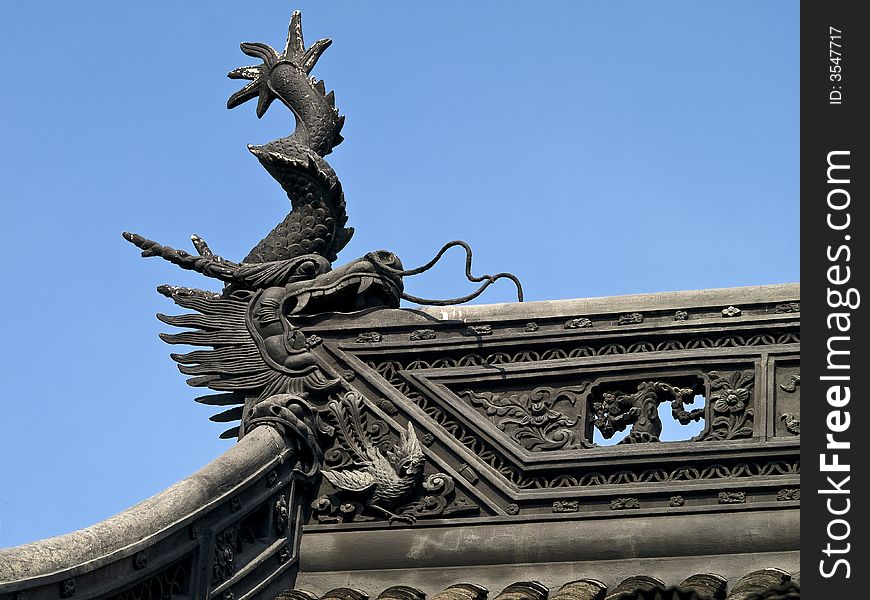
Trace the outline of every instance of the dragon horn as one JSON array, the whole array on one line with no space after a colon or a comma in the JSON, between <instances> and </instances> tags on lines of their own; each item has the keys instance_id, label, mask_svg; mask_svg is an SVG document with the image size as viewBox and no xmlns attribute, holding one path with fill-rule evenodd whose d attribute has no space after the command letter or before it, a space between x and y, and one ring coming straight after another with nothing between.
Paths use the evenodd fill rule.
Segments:
<instances>
[{"instance_id":1,"label":"dragon horn","mask_svg":"<svg viewBox=\"0 0 870 600\"><path fill-rule=\"evenodd\" d=\"M134 233L123 232L122 236L129 242L141 249L143 258L158 256L184 269L191 270L228 283L236 282L236 275L239 265L233 262L225 260L218 256L208 255L194 256L184 251L165 246Z\"/></svg>"}]
</instances>

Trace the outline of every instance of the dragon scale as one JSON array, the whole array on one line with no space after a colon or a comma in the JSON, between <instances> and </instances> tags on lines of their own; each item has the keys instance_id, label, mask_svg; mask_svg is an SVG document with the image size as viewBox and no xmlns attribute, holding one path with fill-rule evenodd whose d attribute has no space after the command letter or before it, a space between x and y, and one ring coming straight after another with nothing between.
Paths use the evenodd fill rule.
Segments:
<instances>
[{"instance_id":1,"label":"dragon scale","mask_svg":"<svg viewBox=\"0 0 870 600\"><path fill-rule=\"evenodd\" d=\"M262 64L238 68L227 74L230 78L251 80L248 84L229 98L227 105L230 109L254 98L258 98L256 113L260 118L276 98L294 113L295 129L291 135L249 149L285 191L290 199L292 209L285 219L257 244L244 259L243 263L260 263L294 259L305 254L318 254L332 262L351 237L353 229L344 227L347 221L346 206L341 185L335 173L324 159L342 140L340 133L344 120L335 107L333 92L326 93L324 82L308 76L319 58L332 41L322 38L306 49L303 41L300 12L296 11L292 16L284 51L279 53L268 45L260 43L242 43L240 47L245 54L262 60Z\"/></svg>"}]
</instances>

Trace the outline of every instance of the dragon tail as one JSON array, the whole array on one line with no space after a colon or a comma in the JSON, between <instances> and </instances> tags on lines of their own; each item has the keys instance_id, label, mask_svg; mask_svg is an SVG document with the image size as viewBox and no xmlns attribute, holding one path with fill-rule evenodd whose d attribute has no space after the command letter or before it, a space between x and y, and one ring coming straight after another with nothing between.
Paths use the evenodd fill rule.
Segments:
<instances>
[{"instance_id":1,"label":"dragon tail","mask_svg":"<svg viewBox=\"0 0 870 600\"><path fill-rule=\"evenodd\" d=\"M337 176L323 158L343 140L340 134L345 119L336 108L333 91L327 92L323 82L308 75L331 41L323 38L305 49L302 33L300 12L296 11L292 15L285 47L281 53L263 43L242 43L241 50L246 54L261 60L263 64L238 68L227 74L231 78L251 81L228 99L227 107L233 108L251 99L258 98L256 114L260 118L276 98L292 111L295 118L295 129L291 135L260 146L248 146L250 150L287 193L292 205L292 212L267 235L242 262L257 263L291 259L304 254L319 254L332 262L351 237L353 230L345 227L347 219L344 196Z\"/></svg>"}]
</instances>

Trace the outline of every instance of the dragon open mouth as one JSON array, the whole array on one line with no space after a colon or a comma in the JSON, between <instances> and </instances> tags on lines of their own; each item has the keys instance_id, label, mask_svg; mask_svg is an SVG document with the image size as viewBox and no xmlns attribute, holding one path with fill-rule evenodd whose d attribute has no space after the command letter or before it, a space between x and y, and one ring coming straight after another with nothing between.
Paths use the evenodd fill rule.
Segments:
<instances>
[{"instance_id":1,"label":"dragon open mouth","mask_svg":"<svg viewBox=\"0 0 870 600\"><path fill-rule=\"evenodd\" d=\"M393 254L386 251L378 251L308 281L290 284L285 287L284 313L290 315L313 314L328 312L347 312L376 307L398 308L403 288L402 277L393 272L402 268L401 261Z\"/></svg>"},{"instance_id":2,"label":"dragon open mouth","mask_svg":"<svg viewBox=\"0 0 870 600\"><path fill-rule=\"evenodd\" d=\"M288 297L287 301L294 304L287 304L288 314L292 315L331 312L344 312L376 307L384 307L395 308L399 307L400 293L396 288L395 284L378 275L358 275L352 274L346 276L329 286L310 288L299 294Z\"/></svg>"}]
</instances>

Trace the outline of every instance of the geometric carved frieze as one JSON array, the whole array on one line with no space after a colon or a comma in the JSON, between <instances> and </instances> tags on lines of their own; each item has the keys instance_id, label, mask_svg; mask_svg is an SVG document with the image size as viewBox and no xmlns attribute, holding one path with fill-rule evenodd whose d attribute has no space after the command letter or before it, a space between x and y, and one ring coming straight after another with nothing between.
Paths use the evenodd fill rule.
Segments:
<instances>
[{"instance_id":1,"label":"geometric carved frieze","mask_svg":"<svg viewBox=\"0 0 870 600\"><path fill-rule=\"evenodd\" d=\"M435 519L511 518L528 514L563 516L609 510L612 502L635 497L639 510L689 510L699 506L719 507L719 492L747 491L745 505L777 501L777 492L799 484L798 439L786 431L784 422L770 424L774 400L788 394L790 372L776 370L798 365L767 359L771 356L796 356L799 351L799 314L775 312L775 307L741 302L742 315L724 320L719 313L726 305L703 312L688 305L678 319L673 311L642 311L645 319L618 326L618 314L604 319L591 315L568 315L531 321L521 316L509 323L490 317L484 322L403 322L399 314L389 328L379 328L373 318L358 325L310 331L324 339L322 350L365 400L364 413L387 424L392 445L412 423L417 437L426 440L427 466L414 491L394 513L410 512L410 505L432 495L421 484L439 472L451 478L455 491L441 506L460 499L478 510L434 515ZM359 527L385 527L389 519L364 510L349 518L341 516L341 503L333 501L320 523L333 528L352 521ZM768 430L794 439L772 452L765 445ZM357 344L359 332L381 333L380 342ZM488 325L487 335L468 336L469 326ZM672 421L666 441L661 438L663 420ZM584 327L566 328L565 323L583 317ZM337 490L326 481L320 492L327 495ZM377 408L386 403L396 412L387 414ZM427 336L413 334L426 328Z\"/></svg>"}]
</instances>

